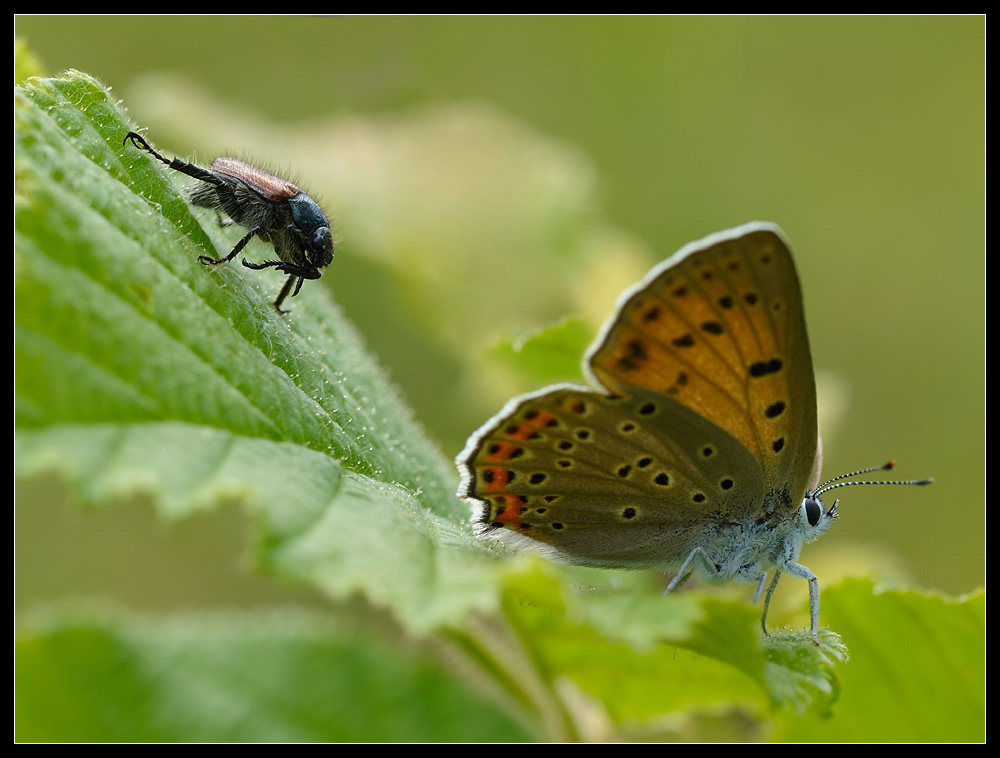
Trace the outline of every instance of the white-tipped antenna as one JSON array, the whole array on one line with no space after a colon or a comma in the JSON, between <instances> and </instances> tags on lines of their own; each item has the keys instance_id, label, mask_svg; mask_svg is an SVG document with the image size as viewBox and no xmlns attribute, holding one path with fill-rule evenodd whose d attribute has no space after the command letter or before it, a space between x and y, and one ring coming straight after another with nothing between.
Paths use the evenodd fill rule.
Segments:
<instances>
[{"instance_id":1,"label":"white-tipped antenna","mask_svg":"<svg viewBox=\"0 0 1000 758\"><path fill-rule=\"evenodd\" d=\"M825 492L845 486L860 485L914 485L918 486L927 485L933 482L932 478L917 480L891 480L869 481L840 481L848 478L861 475L875 471L893 469L897 462L893 460L882 465L860 470L835 477L824 483L811 493L811 497L816 498Z\"/></svg>"}]
</instances>

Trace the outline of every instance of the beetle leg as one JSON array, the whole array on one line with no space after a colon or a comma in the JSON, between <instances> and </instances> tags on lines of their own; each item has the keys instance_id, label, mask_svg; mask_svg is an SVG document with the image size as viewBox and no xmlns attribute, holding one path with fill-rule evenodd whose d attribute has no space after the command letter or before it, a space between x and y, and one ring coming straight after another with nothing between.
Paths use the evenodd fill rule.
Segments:
<instances>
[{"instance_id":1,"label":"beetle leg","mask_svg":"<svg viewBox=\"0 0 1000 758\"><path fill-rule=\"evenodd\" d=\"M297 284L292 296L297 295L303 281L303 277L290 274L276 299L273 304L278 313L284 314L289 312L281 308L281 304L288 295L293 282L297 279Z\"/></svg>"},{"instance_id":2,"label":"beetle leg","mask_svg":"<svg viewBox=\"0 0 1000 758\"><path fill-rule=\"evenodd\" d=\"M131 141L136 148L143 150L172 169L216 186L221 186L226 184L211 172L194 165L175 158L171 160L164 157L152 148L141 135L130 131L122 142Z\"/></svg>"},{"instance_id":3,"label":"beetle leg","mask_svg":"<svg viewBox=\"0 0 1000 758\"><path fill-rule=\"evenodd\" d=\"M255 270L260 270L273 267L280 271L287 273L306 279L319 279L321 275L320 271L314 267L306 265L299 265L282 261L267 261L260 263L252 263L244 259L242 262L245 267Z\"/></svg>"},{"instance_id":4,"label":"beetle leg","mask_svg":"<svg viewBox=\"0 0 1000 758\"><path fill-rule=\"evenodd\" d=\"M216 265L230 261L250 242L254 235L261 231L259 227L253 227L236 245L233 249L226 257L217 259L202 255L198 260L203 263L211 265Z\"/></svg>"}]
</instances>

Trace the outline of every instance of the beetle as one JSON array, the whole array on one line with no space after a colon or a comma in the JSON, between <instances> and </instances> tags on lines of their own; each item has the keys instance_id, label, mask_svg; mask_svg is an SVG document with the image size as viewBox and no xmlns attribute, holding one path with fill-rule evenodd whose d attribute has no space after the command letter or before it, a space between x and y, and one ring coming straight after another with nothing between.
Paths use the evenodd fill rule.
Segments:
<instances>
[{"instance_id":1,"label":"beetle","mask_svg":"<svg viewBox=\"0 0 1000 758\"><path fill-rule=\"evenodd\" d=\"M250 230L226 256L218 259L203 255L198 258L205 265L217 265L233 260L255 236L272 244L279 260L251 263L243 258L242 265L254 270L273 268L289 275L273 305L280 314L288 313L280 307L287 296L297 295L305 279L319 279L323 268L331 264L334 252L334 236L326 214L315 200L293 183L243 161L228 157L217 157L208 169L177 159L167 159L151 147L143 137L131 130L123 141L123 145L131 141L133 146L148 153L167 166L202 182L191 190L190 201L197 206L214 209L226 215L230 221Z\"/></svg>"}]
</instances>

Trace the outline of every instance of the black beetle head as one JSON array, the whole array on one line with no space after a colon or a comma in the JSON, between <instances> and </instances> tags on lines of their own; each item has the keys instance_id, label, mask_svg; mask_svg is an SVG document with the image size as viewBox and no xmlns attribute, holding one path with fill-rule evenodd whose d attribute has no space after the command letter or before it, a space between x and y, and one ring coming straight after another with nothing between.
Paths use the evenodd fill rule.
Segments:
<instances>
[{"instance_id":1,"label":"black beetle head","mask_svg":"<svg viewBox=\"0 0 1000 758\"><path fill-rule=\"evenodd\" d=\"M316 268L326 267L332 262L334 250L333 244L334 240L328 219L318 204L310 197L304 193L300 194L288 200L291 207L293 220L296 227L301 233L308 260Z\"/></svg>"},{"instance_id":2,"label":"black beetle head","mask_svg":"<svg viewBox=\"0 0 1000 758\"><path fill-rule=\"evenodd\" d=\"M333 244L334 240L333 235L329 227L324 226L316 228L307 246L307 255L311 263L317 268L321 268L327 266L332 262L334 250Z\"/></svg>"}]
</instances>

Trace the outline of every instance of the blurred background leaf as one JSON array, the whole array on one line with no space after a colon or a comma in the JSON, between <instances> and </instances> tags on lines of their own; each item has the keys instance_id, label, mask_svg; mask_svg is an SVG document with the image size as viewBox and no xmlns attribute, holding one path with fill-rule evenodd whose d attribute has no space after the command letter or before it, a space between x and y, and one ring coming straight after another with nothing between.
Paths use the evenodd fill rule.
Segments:
<instances>
[{"instance_id":1,"label":"blurred background leaf","mask_svg":"<svg viewBox=\"0 0 1000 758\"><path fill-rule=\"evenodd\" d=\"M275 742L520 741L530 737L514 720L494 711L492 719L470 719L470 714L492 710L487 700L459 684L439 666L394 643L373 638L370 629L347 629L322 615L291 608L218 615L175 615L168 619L130 618L107 608L86 607L49 612L33 620L36 636L18 642L17 732L22 741L127 742Z\"/></svg>"}]
</instances>

